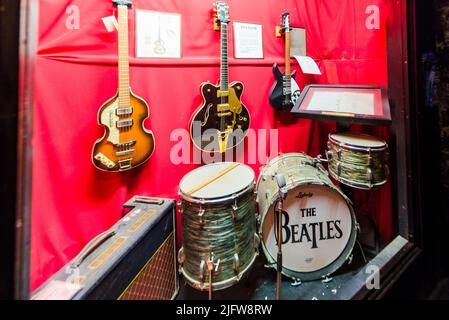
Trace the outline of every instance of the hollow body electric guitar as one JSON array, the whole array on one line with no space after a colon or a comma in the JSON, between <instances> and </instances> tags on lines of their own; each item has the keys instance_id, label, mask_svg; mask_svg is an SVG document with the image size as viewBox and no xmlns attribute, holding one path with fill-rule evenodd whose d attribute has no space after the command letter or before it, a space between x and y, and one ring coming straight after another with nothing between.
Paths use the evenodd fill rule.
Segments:
<instances>
[{"instance_id":1,"label":"hollow body electric guitar","mask_svg":"<svg viewBox=\"0 0 449 320\"><path fill-rule=\"evenodd\" d=\"M113 3L118 7L119 41L119 61L118 65L119 73L119 86L117 94L100 108L98 115L98 120L99 124L104 126L105 130L104 136L95 143L92 154L92 161L97 168L104 171L113 172L125 171L136 167L147 161L153 152L154 148L154 138L152 132L145 129L143 124L145 119L149 117L149 109L147 103L142 99L133 94L129 85L129 59L128 36L128 9L131 5L131 0L114 0Z\"/></svg>"},{"instance_id":2,"label":"hollow body electric guitar","mask_svg":"<svg viewBox=\"0 0 449 320\"><path fill-rule=\"evenodd\" d=\"M271 90L269 98L270 104L276 109L282 111L290 111L296 103L300 95L300 90L298 85L295 80L296 72L291 73L291 45L290 22L289 13L283 13L281 19L281 31L285 36L285 73L283 74L280 70L277 64L274 64L273 69L274 76L276 80Z\"/></svg>"},{"instance_id":3,"label":"hollow body electric guitar","mask_svg":"<svg viewBox=\"0 0 449 320\"><path fill-rule=\"evenodd\" d=\"M227 4L222 2L215 3L214 30L221 30L221 68L219 85L214 85L209 82L201 84L201 91L203 98L203 103L196 111L192 117L190 129L191 137L194 144L198 149L208 152L218 152L223 153L241 143L246 135L250 125L250 117L248 109L242 104L241 99L244 88L242 82L233 82L229 84L228 77L228 50L227 52L228 38L229 8Z\"/></svg>"}]
</instances>

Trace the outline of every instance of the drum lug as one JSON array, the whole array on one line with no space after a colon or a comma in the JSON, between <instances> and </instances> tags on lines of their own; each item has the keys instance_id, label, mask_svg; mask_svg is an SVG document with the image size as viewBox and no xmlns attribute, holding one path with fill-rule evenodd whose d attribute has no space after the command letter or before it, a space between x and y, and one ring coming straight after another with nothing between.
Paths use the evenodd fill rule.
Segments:
<instances>
[{"instance_id":1,"label":"drum lug","mask_svg":"<svg viewBox=\"0 0 449 320\"><path fill-rule=\"evenodd\" d=\"M334 280L332 279L334 278L330 277L328 276L330 275L326 275L325 277L324 275L321 282L324 283L329 283Z\"/></svg>"},{"instance_id":2,"label":"drum lug","mask_svg":"<svg viewBox=\"0 0 449 320\"><path fill-rule=\"evenodd\" d=\"M369 168L367 170L367 178L369 182L369 188L371 189L373 186L373 175L372 170L373 169Z\"/></svg>"},{"instance_id":3,"label":"drum lug","mask_svg":"<svg viewBox=\"0 0 449 320\"><path fill-rule=\"evenodd\" d=\"M220 264L220 259L218 259L215 263L216 258L214 254L215 253L211 253L209 257L207 262L207 266L208 270L212 270L216 272L217 272Z\"/></svg>"},{"instance_id":4,"label":"drum lug","mask_svg":"<svg viewBox=\"0 0 449 320\"><path fill-rule=\"evenodd\" d=\"M348 260L347 264L350 265L352 263L353 259L353 254L350 254L348 258Z\"/></svg>"},{"instance_id":5,"label":"drum lug","mask_svg":"<svg viewBox=\"0 0 449 320\"><path fill-rule=\"evenodd\" d=\"M239 208L237 202L237 198L236 200L235 198L234 203L232 206L232 217L235 222L237 219L237 212Z\"/></svg>"},{"instance_id":6,"label":"drum lug","mask_svg":"<svg viewBox=\"0 0 449 320\"><path fill-rule=\"evenodd\" d=\"M368 166L372 166L373 164L373 159L372 152L371 148L368 148Z\"/></svg>"},{"instance_id":7,"label":"drum lug","mask_svg":"<svg viewBox=\"0 0 449 320\"><path fill-rule=\"evenodd\" d=\"M205 260L201 260L199 268L199 278L202 285L201 286L203 289L204 287L205 278L206 270L206 264Z\"/></svg>"},{"instance_id":8,"label":"drum lug","mask_svg":"<svg viewBox=\"0 0 449 320\"><path fill-rule=\"evenodd\" d=\"M235 274L239 279L240 269L240 262L238 253L235 253L233 259L233 269Z\"/></svg>"},{"instance_id":9,"label":"drum lug","mask_svg":"<svg viewBox=\"0 0 449 320\"><path fill-rule=\"evenodd\" d=\"M179 214L182 214L184 210L183 204L182 200L178 200L177 203L178 210Z\"/></svg>"},{"instance_id":10,"label":"drum lug","mask_svg":"<svg viewBox=\"0 0 449 320\"><path fill-rule=\"evenodd\" d=\"M290 184L293 185L295 184L295 179L293 174L291 172L290 174L289 172L288 177L290 181Z\"/></svg>"},{"instance_id":11,"label":"drum lug","mask_svg":"<svg viewBox=\"0 0 449 320\"><path fill-rule=\"evenodd\" d=\"M337 158L340 162L341 160L342 148L341 150L340 146L338 149L337 147Z\"/></svg>"},{"instance_id":12,"label":"drum lug","mask_svg":"<svg viewBox=\"0 0 449 320\"><path fill-rule=\"evenodd\" d=\"M297 287L301 285L302 285L302 283L301 279L297 278L293 278L291 284L292 287Z\"/></svg>"},{"instance_id":13,"label":"drum lug","mask_svg":"<svg viewBox=\"0 0 449 320\"><path fill-rule=\"evenodd\" d=\"M237 211L239 208L238 206L234 205L232 207L232 220L236 221L237 219Z\"/></svg>"},{"instance_id":14,"label":"drum lug","mask_svg":"<svg viewBox=\"0 0 449 320\"><path fill-rule=\"evenodd\" d=\"M178 257L179 269L179 273L183 272L182 271L183 265L185 261L185 257L183 247L180 247L182 248L178 251L178 255L177 259Z\"/></svg>"},{"instance_id":15,"label":"drum lug","mask_svg":"<svg viewBox=\"0 0 449 320\"><path fill-rule=\"evenodd\" d=\"M337 174L340 179L341 176L341 162L337 162Z\"/></svg>"},{"instance_id":16,"label":"drum lug","mask_svg":"<svg viewBox=\"0 0 449 320\"><path fill-rule=\"evenodd\" d=\"M201 208L203 207L201 205L199 211L198 215L199 219L199 223L202 227L204 224L204 219L205 209Z\"/></svg>"},{"instance_id":17,"label":"drum lug","mask_svg":"<svg viewBox=\"0 0 449 320\"><path fill-rule=\"evenodd\" d=\"M254 235L254 242L255 250L258 255L259 252L259 248L261 240L260 239L259 235L256 232Z\"/></svg>"}]
</instances>

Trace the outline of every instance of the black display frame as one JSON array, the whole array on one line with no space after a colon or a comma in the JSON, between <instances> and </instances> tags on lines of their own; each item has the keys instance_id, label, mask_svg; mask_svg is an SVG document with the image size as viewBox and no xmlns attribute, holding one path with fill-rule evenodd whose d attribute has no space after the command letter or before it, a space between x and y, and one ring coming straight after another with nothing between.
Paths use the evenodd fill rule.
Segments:
<instances>
[{"instance_id":1,"label":"black display frame","mask_svg":"<svg viewBox=\"0 0 449 320\"><path fill-rule=\"evenodd\" d=\"M307 85L302 92L296 104L291 111L294 117L326 121L336 121L341 123L352 124L381 125L391 125L392 121L388 93L385 87L379 86L351 85L329 85L314 84L310 85ZM306 99L310 93L311 89L346 89L354 91L361 90L381 90L382 116L376 116L360 114L353 114L350 116L346 113L342 113L322 111L310 111L302 108Z\"/></svg>"}]
</instances>

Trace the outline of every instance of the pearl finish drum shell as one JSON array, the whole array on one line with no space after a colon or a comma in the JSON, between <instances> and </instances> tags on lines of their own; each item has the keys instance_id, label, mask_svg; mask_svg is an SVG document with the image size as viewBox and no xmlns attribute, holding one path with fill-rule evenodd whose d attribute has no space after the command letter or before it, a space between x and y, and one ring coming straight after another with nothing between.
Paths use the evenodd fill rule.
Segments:
<instances>
[{"instance_id":1,"label":"pearl finish drum shell","mask_svg":"<svg viewBox=\"0 0 449 320\"><path fill-rule=\"evenodd\" d=\"M368 190L382 186L387 183L389 171L386 163L388 162L388 146L386 142L370 135L349 133L335 133L329 135L327 156L329 163L329 171L332 177L338 181L351 187L364 190Z\"/></svg>"},{"instance_id":2,"label":"pearl finish drum shell","mask_svg":"<svg viewBox=\"0 0 449 320\"><path fill-rule=\"evenodd\" d=\"M252 169L245 165L241 164L213 182L207 187L192 195L188 195L188 191L234 163L219 163L204 166L188 173L180 183L180 189L182 220L183 245L178 255L180 270L188 284L198 290L209 290L209 278L208 273L201 275L200 271L202 261L207 261L212 252L221 262L212 277L212 291L225 289L234 285L249 272L258 254L258 236L256 232L256 206L254 196L255 177ZM235 254L238 254L238 272L234 272ZM233 183L236 178L238 182Z\"/></svg>"}]
</instances>

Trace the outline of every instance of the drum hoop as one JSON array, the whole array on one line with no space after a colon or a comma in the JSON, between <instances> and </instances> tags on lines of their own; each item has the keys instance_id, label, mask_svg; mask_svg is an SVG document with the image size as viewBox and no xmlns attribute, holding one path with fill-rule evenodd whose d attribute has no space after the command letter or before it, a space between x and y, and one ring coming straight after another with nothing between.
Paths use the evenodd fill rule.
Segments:
<instances>
[{"instance_id":1,"label":"drum hoop","mask_svg":"<svg viewBox=\"0 0 449 320\"><path fill-rule=\"evenodd\" d=\"M263 176L265 175L264 172L265 172L273 165L287 158L302 158L306 159L309 158L309 160L313 160L313 158L307 155L300 153L288 153L279 156L273 159L267 164L261 168L257 182L256 186L256 190L258 190ZM301 157L298 156L300 155Z\"/></svg>"},{"instance_id":2,"label":"drum hoop","mask_svg":"<svg viewBox=\"0 0 449 320\"><path fill-rule=\"evenodd\" d=\"M211 198L203 198L195 197L187 195L180 190L179 193L183 200L184 200L190 203L199 204L217 204L226 203L238 199L248 193L251 193L254 189L255 179L253 178L252 182L246 187L240 191L231 194L223 197Z\"/></svg>"},{"instance_id":3,"label":"drum hoop","mask_svg":"<svg viewBox=\"0 0 449 320\"><path fill-rule=\"evenodd\" d=\"M306 160L311 159L309 160L313 160L313 157L307 155L303 153L285 153L287 154L282 154L274 158L265 165L264 168L265 169L273 165L278 162L282 161L283 159L294 158L302 158ZM261 172L265 170L260 170Z\"/></svg>"},{"instance_id":4,"label":"drum hoop","mask_svg":"<svg viewBox=\"0 0 449 320\"><path fill-rule=\"evenodd\" d=\"M259 254L257 250L255 250L254 255L248 265L243 271L239 273L239 275L227 280L219 281L221 282L212 283L212 290L217 291L225 289L230 287L240 282L241 279L247 275L247 274L253 266L255 261ZM181 267L180 270L184 277L187 283L194 288L201 291L209 291L209 284L204 282L202 287L201 283L192 277L185 271L183 267Z\"/></svg>"},{"instance_id":5,"label":"drum hoop","mask_svg":"<svg viewBox=\"0 0 449 320\"><path fill-rule=\"evenodd\" d=\"M294 280L311 281L328 276L338 270L350 256L353 250L357 236L357 223L352 203L349 198L337 188L333 188L324 183L320 184L316 183L307 185L314 185L325 186L332 190L336 191L347 204L351 215L351 235L345 247L340 255L332 262L328 265L318 270L310 272L299 272L282 267L282 274ZM275 263L276 259L271 256L265 244L263 236L263 226L273 201L261 216L260 224L258 230L263 252L270 264ZM288 191L300 186L304 184L299 184ZM330 269L325 273L321 272L326 269ZM339 259L344 255L344 261ZM335 263L339 261L342 263Z\"/></svg>"},{"instance_id":6,"label":"drum hoop","mask_svg":"<svg viewBox=\"0 0 449 320\"><path fill-rule=\"evenodd\" d=\"M329 134L328 138L330 142L334 145L336 145L341 148L353 151L359 151L368 152L372 151L376 152L380 152L388 150L388 145L384 140L380 139L378 140L383 143L384 143L384 146L378 147L363 147L358 145L354 145L349 143L345 143L337 140L331 136L334 134ZM364 136L371 137L373 137L369 135L362 134L359 136Z\"/></svg>"}]
</instances>

